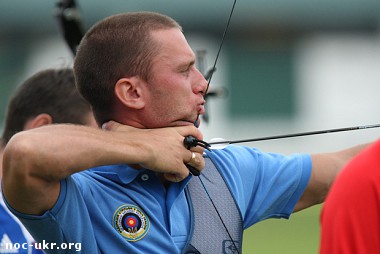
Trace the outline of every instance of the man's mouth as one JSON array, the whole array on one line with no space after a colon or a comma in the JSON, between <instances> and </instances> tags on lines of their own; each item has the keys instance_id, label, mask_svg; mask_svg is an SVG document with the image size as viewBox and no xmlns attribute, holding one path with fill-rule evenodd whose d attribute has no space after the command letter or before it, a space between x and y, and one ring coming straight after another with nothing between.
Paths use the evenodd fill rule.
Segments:
<instances>
[{"instance_id":1,"label":"man's mouth","mask_svg":"<svg viewBox=\"0 0 380 254\"><path fill-rule=\"evenodd\" d=\"M198 105L197 109L198 115L202 115L205 114L205 106L204 106L206 102L204 100L202 103Z\"/></svg>"}]
</instances>

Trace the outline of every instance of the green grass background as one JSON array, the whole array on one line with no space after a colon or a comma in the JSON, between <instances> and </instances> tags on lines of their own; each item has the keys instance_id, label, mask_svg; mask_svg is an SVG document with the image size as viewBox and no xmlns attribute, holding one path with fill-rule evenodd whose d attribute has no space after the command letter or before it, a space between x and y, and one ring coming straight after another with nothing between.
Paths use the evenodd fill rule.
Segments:
<instances>
[{"instance_id":1,"label":"green grass background","mask_svg":"<svg viewBox=\"0 0 380 254\"><path fill-rule=\"evenodd\" d=\"M251 227L244 232L243 245L243 253L248 254L317 254L319 250L320 219L320 213L322 205L318 205L293 214L289 220L281 219L271 219L260 222Z\"/></svg>"}]
</instances>

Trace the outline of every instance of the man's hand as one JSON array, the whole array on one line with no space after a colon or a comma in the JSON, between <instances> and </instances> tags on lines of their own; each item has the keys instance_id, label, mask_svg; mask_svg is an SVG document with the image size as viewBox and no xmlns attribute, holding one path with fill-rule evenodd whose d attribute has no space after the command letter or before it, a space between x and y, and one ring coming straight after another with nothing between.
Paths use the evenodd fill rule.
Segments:
<instances>
[{"instance_id":1,"label":"man's hand","mask_svg":"<svg viewBox=\"0 0 380 254\"><path fill-rule=\"evenodd\" d=\"M202 141L203 137L201 133L195 126L172 127L153 129L140 129L120 124L114 121L110 121L103 125L103 129L110 131L115 132L115 135L120 135L119 139L122 142L124 138L128 139L128 143L132 139L141 156L138 161L141 166L163 174L168 181L177 182L182 180L189 175L189 171L185 164L187 164L195 168L199 171L203 169L205 164L203 154L204 147L193 147L189 150L184 146L183 141L185 137L191 135Z\"/></svg>"}]
</instances>

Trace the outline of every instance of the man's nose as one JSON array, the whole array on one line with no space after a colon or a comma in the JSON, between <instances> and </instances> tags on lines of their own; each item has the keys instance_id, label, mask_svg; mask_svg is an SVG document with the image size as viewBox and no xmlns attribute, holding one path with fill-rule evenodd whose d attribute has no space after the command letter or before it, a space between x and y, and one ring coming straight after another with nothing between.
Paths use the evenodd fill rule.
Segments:
<instances>
[{"instance_id":1,"label":"man's nose","mask_svg":"<svg viewBox=\"0 0 380 254\"><path fill-rule=\"evenodd\" d=\"M208 82L200 71L197 68L197 75L198 73L196 84L195 92L198 93L202 93L204 96L207 91L208 87Z\"/></svg>"}]
</instances>

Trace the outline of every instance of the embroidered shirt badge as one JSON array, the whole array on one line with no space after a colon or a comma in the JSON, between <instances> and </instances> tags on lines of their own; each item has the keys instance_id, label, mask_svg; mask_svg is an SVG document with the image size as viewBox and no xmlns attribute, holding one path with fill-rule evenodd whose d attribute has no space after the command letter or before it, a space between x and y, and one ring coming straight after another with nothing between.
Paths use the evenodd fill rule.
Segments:
<instances>
[{"instance_id":1,"label":"embroidered shirt badge","mask_svg":"<svg viewBox=\"0 0 380 254\"><path fill-rule=\"evenodd\" d=\"M146 215L142 210L142 209L134 205L125 204L117 208L113 216L113 227L127 240L132 242L141 240L148 232L150 228L150 223L149 219Z\"/></svg>"}]
</instances>

